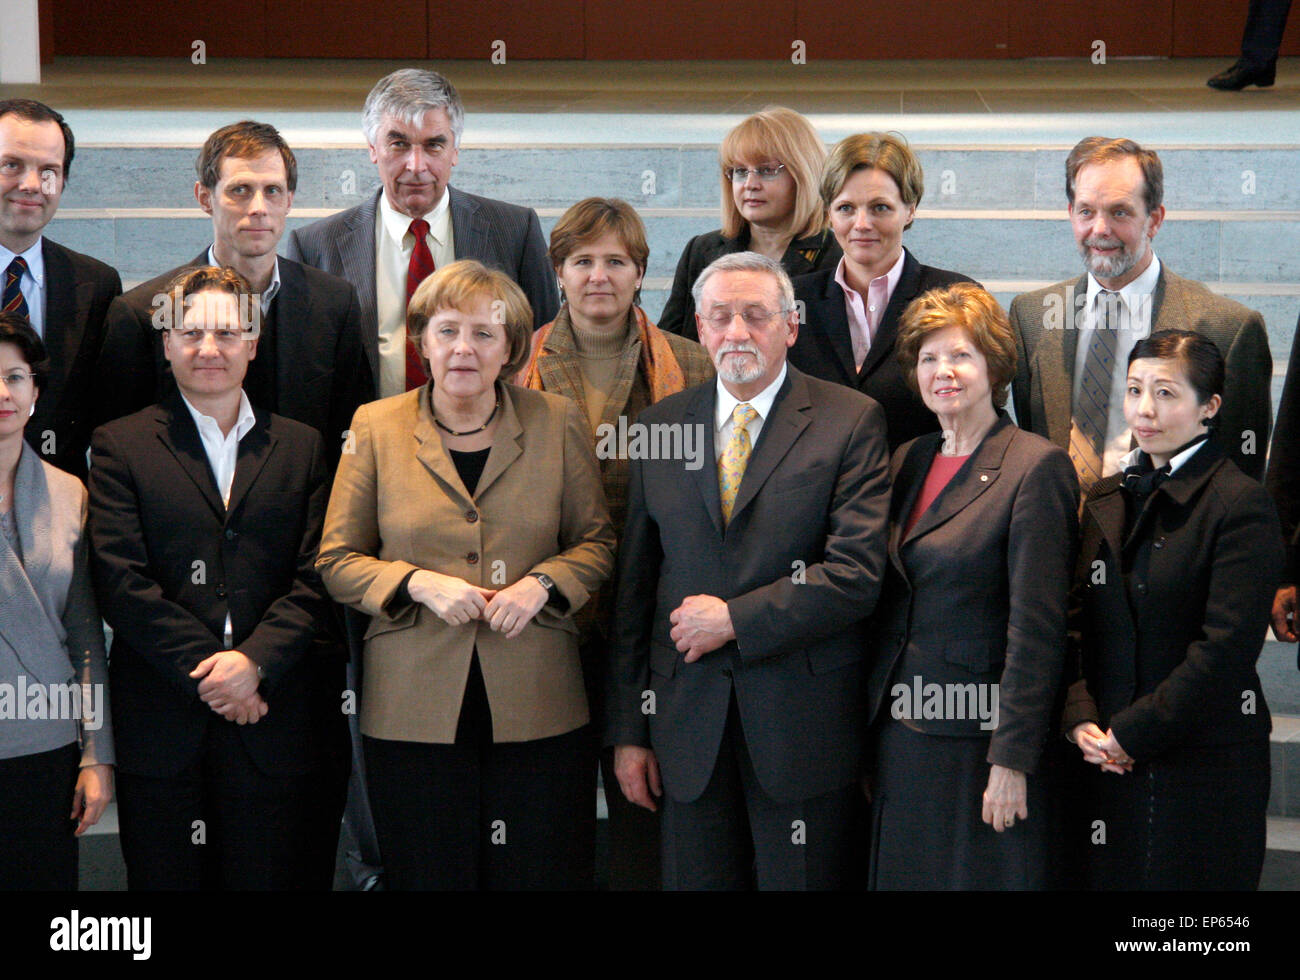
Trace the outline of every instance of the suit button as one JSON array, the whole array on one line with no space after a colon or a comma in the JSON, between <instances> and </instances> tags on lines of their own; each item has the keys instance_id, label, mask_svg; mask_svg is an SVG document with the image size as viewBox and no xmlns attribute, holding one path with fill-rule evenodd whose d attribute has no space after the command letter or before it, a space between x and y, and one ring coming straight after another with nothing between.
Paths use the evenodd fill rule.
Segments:
<instances>
[{"instance_id":1,"label":"suit button","mask_svg":"<svg viewBox=\"0 0 1300 980\"><path fill-rule=\"evenodd\" d=\"M221 599L225 599L227 595L227 592L224 586L216 586L215 594L217 598Z\"/></svg>"},{"instance_id":2,"label":"suit button","mask_svg":"<svg viewBox=\"0 0 1300 980\"><path fill-rule=\"evenodd\" d=\"M473 509L466 511L465 516L467 522L472 524L477 522L479 519L479 514Z\"/></svg>"},{"instance_id":3,"label":"suit button","mask_svg":"<svg viewBox=\"0 0 1300 980\"><path fill-rule=\"evenodd\" d=\"M1136 591L1140 594L1145 595L1147 592L1147 586L1143 583L1139 583L1136 587Z\"/></svg>"},{"instance_id":4,"label":"suit button","mask_svg":"<svg viewBox=\"0 0 1300 980\"><path fill-rule=\"evenodd\" d=\"M465 560L471 565L477 564L479 560L479 556L477 552L470 552L465 555Z\"/></svg>"},{"instance_id":5,"label":"suit button","mask_svg":"<svg viewBox=\"0 0 1300 980\"><path fill-rule=\"evenodd\" d=\"M234 541L238 536L238 532L233 529L227 529L225 532L225 536L228 541Z\"/></svg>"},{"instance_id":6,"label":"suit button","mask_svg":"<svg viewBox=\"0 0 1300 980\"><path fill-rule=\"evenodd\" d=\"M1152 544L1155 549L1161 549L1166 539L1163 535Z\"/></svg>"}]
</instances>

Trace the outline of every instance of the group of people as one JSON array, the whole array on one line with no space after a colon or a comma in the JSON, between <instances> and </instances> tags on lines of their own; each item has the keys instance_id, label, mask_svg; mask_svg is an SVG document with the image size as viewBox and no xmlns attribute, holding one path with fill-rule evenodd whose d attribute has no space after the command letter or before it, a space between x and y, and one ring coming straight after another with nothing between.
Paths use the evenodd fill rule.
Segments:
<instances>
[{"instance_id":1,"label":"group of people","mask_svg":"<svg viewBox=\"0 0 1300 980\"><path fill-rule=\"evenodd\" d=\"M805 117L775 106L743 120L719 150L722 228L688 242L658 326L639 305L650 250L642 221L628 202L592 196L572 206L544 241L535 212L450 187L465 118L454 86L435 71L402 69L380 80L364 103L363 128L382 186L362 204L294 231L277 255L298 179L294 155L275 128L248 120L218 129L198 154L195 198L212 220L213 244L193 260L123 294L115 271L44 236L73 163L74 137L58 112L29 99L0 104L0 887L75 888L77 839L115 796L130 888L329 889L345 813L355 882L395 889L581 889L594 883L597 773L602 773L610 821L611 888L1254 888L1263 862L1270 720L1255 670L1270 614L1278 637L1294 641L1296 488L1286 386L1270 483L1284 522L1260 482L1269 441L1271 357L1260 316L1172 273L1151 249L1164 216L1160 159L1128 139L1085 138L1066 160L1067 211L1086 271L1080 278L1017 297L1008 313L970 277L923 264L902 244L924 194L923 168L901 136L864 132L827 148Z\"/></svg>"}]
</instances>

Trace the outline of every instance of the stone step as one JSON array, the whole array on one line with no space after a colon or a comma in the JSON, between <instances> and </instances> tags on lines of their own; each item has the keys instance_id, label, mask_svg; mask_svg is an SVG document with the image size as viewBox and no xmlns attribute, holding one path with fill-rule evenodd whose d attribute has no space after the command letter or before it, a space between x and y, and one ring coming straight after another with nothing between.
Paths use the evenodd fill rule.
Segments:
<instances>
[{"instance_id":1,"label":"stone step","mask_svg":"<svg viewBox=\"0 0 1300 980\"><path fill-rule=\"evenodd\" d=\"M716 145L647 144L630 146L601 145L463 146L453 183L465 191L542 208L564 208L590 194L623 197L640 208L705 208L716 214L720 192ZM1002 210L1044 209L1058 216L1065 206L1063 167L1069 145L1048 148L916 146L925 175L924 207L951 210L987 209ZM1300 165L1300 146L1158 148L1165 170L1165 206L1172 210L1253 212L1300 209L1300 183L1292 177ZM69 208L191 208L198 146L79 145L63 204ZM297 208L344 208L360 202L377 187L377 174L358 132L355 144L294 146L300 175L295 200Z\"/></svg>"}]
</instances>

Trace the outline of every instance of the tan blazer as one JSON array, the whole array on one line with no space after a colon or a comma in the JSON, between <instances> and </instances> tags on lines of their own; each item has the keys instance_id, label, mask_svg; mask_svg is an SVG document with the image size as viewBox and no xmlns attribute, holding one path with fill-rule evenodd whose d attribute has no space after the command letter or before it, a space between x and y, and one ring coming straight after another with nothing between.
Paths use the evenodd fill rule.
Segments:
<instances>
[{"instance_id":1,"label":"tan blazer","mask_svg":"<svg viewBox=\"0 0 1300 980\"><path fill-rule=\"evenodd\" d=\"M454 741L473 649L477 648L498 742L534 740L570 732L589 721L573 615L612 571L614 540L588 432L577 406L564 397L503 384L500 422L475 495L468 494L436 431L424 388L361 406L352 420L353 443L341 458L328 508L317 566L332 597L373 617L365 639L360 731L374 738L449 744ZM453 575L484 588L502 588L535 571L548 573L570 604L565 615L545 606L517 639L509 640L480 621L452 628L420 603L390 604L406 574L417 568Z\"/></svg>"}]
</instances>

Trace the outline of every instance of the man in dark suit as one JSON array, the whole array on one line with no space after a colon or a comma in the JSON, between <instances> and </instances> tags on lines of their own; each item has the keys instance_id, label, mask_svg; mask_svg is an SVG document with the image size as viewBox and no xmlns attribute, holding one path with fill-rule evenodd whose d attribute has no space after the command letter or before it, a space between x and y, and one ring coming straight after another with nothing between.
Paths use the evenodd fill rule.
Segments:
<instances>
[{"instance_id":1,"label":"man in dark suit","mask_svg":"<svg viewBox=\"0 0 1300 980\"><path fill-rule=\"evenodd\" d=\"M889 482L883 416L877 403L851 389L805 376L784 362L799 329L790 281L778 263L754 253L735 253L705 268L695 286L697 329L718 370L718 380L663 399L636 420L655 439L678 431L705 450L686 459L632 459L627 524L622 542L606 736L615 747L618 782L628 800L652 809L663 795L663 879L666 889L745 888L755 866L760 889L823 889L850 884L864 724L864 624L878 596L885 559Z\"/></svg>"},{"instance_id":2,"label":"man in dark suit","mask_svg":"<svg viewBox=\"0 0 1300 980\"><path fill-rule=\"evenodd\" d=\"M351 281L360 293L367 354L381 397L395 395L423 383L416 353L406 338L405 311L410 296L424 276L453 260L473 258L507 273L522 287L532 307L536 327L552 321L559 307L558 289L536 213L531 209L468 194L447 185L457 162L464 115L460 98L452 84L438 72L404 68L381 79L367 97L362 120L372 162L377 165L383 188L366 202L290 233L287 255Z\"/></svg>"},{"instance_id":3,"label":"man in dark suit","mask_svg":"<svg viewBox=\"0 0 1300 980\"><path fill-rule=\"evenodd\" d=\"M1271 421L1271 356L1261 315L1214 293L1203 284L1177 276L1161 263L1150 246L1164 219L1162 166L1156 154L1127 139L1088 137L1076 145L1065 162L1069 218L1086 270L1085 276L1015 297L1009 310L1019 359L1012 391L1018 425L1048 438L1069 452L1085 492L1100 479L1120 471L1120 461L1132 448L1131 434L1123 416L1124 366L1132 346L1155 330L1191 329L1212 339L1225 357L1227 372L1218 438L1230 458L1248 475L1262 480Z\"/></svg>"},{"instance_id":4,"label":"man in dark suit","mask_svg":"<svg viewBox=\"0 0 1300 980\"><path fill-rule=\"evenodd\" d=\"M110 668L117 750L121 842L131 889L330 889L347 772L347 730L343 713L344 662L340 645L330 635L331 608L314 566L329 488L321 437L309 427L252 407L241 385L259 344L245 329L239 303L247 298L247 284L229 269L197 268L178 287L188 303L183 321L164 332L163 345L176 384L161 403L97 429L93 436L89 522L99 607L115 631Z\"/></svg>"},{"instance_id":5,"label":"man in dark suit","mask_svg":"<svg viewBox=\"0 0 1300 980\"><path fill-rule=\"evenodd\" d=\"M116 419L160 400L173 387L161 340L166 327L182 318L168 289L178 274L196 266L230 266L251 283L254 295L248 314L259 322L258 357L251 363L244 387L253 405L311 426L323 436L327 460L332 468L341 453L352 414L359 405L374 398L374 385L363 349L360 307L356 292L346 281L276 255L297 182L296 159L279 133L270 125L246 121L220 128L209 137L197 158L195 193L200 208L212 218L214 244L191 261L127 292L110 306L95 380L97 421Z\"/></svg>"},{"instance_id":6,"label":"man in dark suit","mask_svg":"<svg viewBox=\"0 0 1300 980\"><path fill-rule=\"evenodd\" d=\"M90 432L90 385L108 304L122 291L119 274L110 266L51 241L42 232L56 213L76 148L72 132L60 113L39 102L23 99L0 100L0 310L25 314L44 342L50 358L50 371L25 434L31 446L52 464L84 480Z\"/></svg>"}]
</instances>

